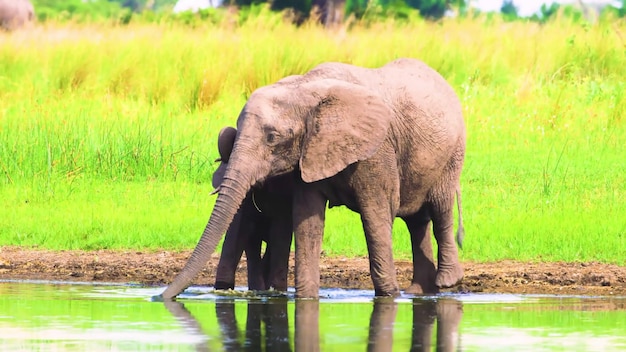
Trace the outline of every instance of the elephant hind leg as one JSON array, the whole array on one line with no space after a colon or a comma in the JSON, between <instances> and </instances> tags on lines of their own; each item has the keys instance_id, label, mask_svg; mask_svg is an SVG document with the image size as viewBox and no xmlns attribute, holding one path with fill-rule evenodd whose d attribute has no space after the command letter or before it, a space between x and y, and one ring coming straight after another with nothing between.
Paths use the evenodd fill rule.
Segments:
<instances>
[{"instance_id":1,"label":"elephant hind leg","mask_svg":"<svg viewBox=\"0 0 626 352\"><path fill-rule=\"evenodd\" d=\"M411 235L411 239L413 260L413 278L411 284L405 291L405 293L412 294L423 294L438 293L439 289L435 284L437 270L434 262L432 244L430 230L430 218L424 209L418 213L409 217L403 218Z\"/></svg>"},{"instance_id":2,"label":"elephant hind leg","mask_svg":"<svg viewBox=\"0 0 626 352\"><path fill-rule=\"evenodd\" d=\"M363 224L369 256L370 268L370 272L374 287L376 296L397 296L400 292L396 277L392 248L392 240L391 236L393 219L389 213L380 211L373 206L361 207L361 219Z\"/></svg>"},{"instance_id":3,"label":"elephant hind leg","mask_svg":"<svg viewBox=\"0 0 626 352\"><path fill-rule=\"evenodd\" d=\"M463 279L463 269L459 261L457 243L456 243L453 229L454 221L453 209L455 193L455 188L451 187L439 193L430 204L430 209L433 225L433 230L438 246L438 269L435 284L441 288L448 288L456 285Z\"/></svg>"}]
</instances>

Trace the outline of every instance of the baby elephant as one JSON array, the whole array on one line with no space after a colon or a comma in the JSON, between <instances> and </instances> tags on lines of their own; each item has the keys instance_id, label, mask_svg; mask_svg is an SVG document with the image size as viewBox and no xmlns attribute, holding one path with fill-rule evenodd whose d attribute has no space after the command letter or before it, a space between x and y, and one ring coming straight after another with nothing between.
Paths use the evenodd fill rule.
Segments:
<instances>
[{"instance_id":1,"label":"baby elephant","mask_svg":"<svg viewBox=\"0 0 626 352\"><path fill-rule=\"evenodd\" d=\"M270 178L260 186L252 188L248 193L237 213L226 234L216 274L215 289L230 289L234 288L236 269L243 251L246 252L248 275L248 286L250 290L267 290L271 288L280 291L287 291L288 263L292 238L292 211L293 173ZM218 145L220 165L213 175L212 184L216 188L222 183L237 132L236 128L226 127L220 131L218 138ZM264 254L261 258L261 247L262 241L266 241L266 249Z\"/></svg>"}]
</instances>

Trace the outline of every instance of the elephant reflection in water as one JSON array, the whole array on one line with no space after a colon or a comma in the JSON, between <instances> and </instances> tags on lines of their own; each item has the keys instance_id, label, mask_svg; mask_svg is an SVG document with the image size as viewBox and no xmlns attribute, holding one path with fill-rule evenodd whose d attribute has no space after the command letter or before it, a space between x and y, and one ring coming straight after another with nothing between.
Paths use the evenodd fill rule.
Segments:
<instances>
[{"instance_id":1,"label":"elephant reflection in water","mask_svg":"<svg viewBox=\"0 0 626 352\"><path fill-rule=\"evenodd\" d=\"M241 339L241 333L235 315L235 301L230 299L218 300L215 304L216 313L222 336L223 350L228 351L291 351L288 314L288 298L279 298L263 302L255 301L248 301L245 331L245 339ZM454 351L460 349L458 328L463 314L462 303L458 300L443 298L435 300L415 299L413 305L412 338L410 351L431 351L436 345L436 351ZM393 330L398 306L394 299L385 297L375 298L369 326L368 351L389 351L393 349ZM304 300L296 299L295 304L295 320L294 345L295 351L316 352L320 351L319 311L319 300ZM197 321L181 302L166 300L165 305L171 314L179 320L185 329L199 336L205 335ZM205 339L196 346L196 351L210 351ZM432 339L435 322L437 323L436 340L434 345Z\"/></svg>"},{"instance_id":2,"label":"elephant reflection in water","mask_svg":"<svg viewBox=\"0 0 626 352\"><path fill-rule=\"evenodd\" d=\"M411 347L409 351L431 351L433 346L432 339L432 334L435 323L437 321L436 351L454 351L460 347L458 343L458 328L463 314L461 301L443 298L434 300L415 299L413 303L413 313ZM393 326L396 318L397 304L393 299L385 298L376 298L370 320L368 351L391 351L393 346Z\"/></svg>"},{"instance_id":3,"label":"elephant reflection in water","mask_svg":"<svg viewBox=\"0 0 626 352\"><path fill-rule=\"evenodd\" d=\"M252 301L248 301L247 308L247 315L245 331L245 341L242 346L240 336L240 332L235 315L235 302L231 300L217 301L215 306L218 323L221 329L224 347L224 351L259 351L263 350L270 351L290 351L288 315L287 310L288 302L287 298L278 298L266 302ZM264 324L265 330L261 329Z\"/></svg>"},{"instance_id":4,"label":"elephant reflection in water","mask_svg":"<svg viewBox=\"0 0 626 352\"><path fill-rule=\"evenodd\" d=\"M462 303L458 300L446 298L442 298L435 300L430 300L416 299L413 303L413 320L412 343L411 351L432 351L432 331L435 321L437 322L436 343L436 351L453 351L460 350L460 336L458 332L458 328L463 314Z\"/></svg>"},{"instance_id":5,"label":"elephant reflection in water","mask_svg":"<svg viewBox=\"0 0 626 352\"><path fill-rule=\"evenodd\" d=\"M245 341L242 346L239 337L239 331L234 312L235 306L233 301L216 303L216 312L223 337L224 351L239 351L243 350L252 351L291 351L288 317L288 299L279 299L264 303L249 301L248 306L245 335ZM294 342L295 351L315 352L320 351L319 340L319 300L295 300L295 331ZM263 332L261 321L266 326Z\"/></svg>"},{"instance_id":6,"label":"elephant reflection in water","mask_svg":"<svg viewBox=\"0 0 626 352\"><path fill-rule=\"evenodd\" d=\"M245 331L245 342L241 344L240 333L235 314L235 301L230 299L217 300L215 305L217 320L222 334L223 350L228 351L258 351L263 350L263 344L262 337L264 337L266 351L290 351L289 336L289 328L287 310L287 299L273 299L268 303L249 301L247 306L248 310ZM200 324L192 314L186 309L182 303L175 301L165 301L164 304L166 308L181 324L185 330L197 336L205 336ZM208 339L204 339L194 347L196 351L211 351L207 343ZM299 304L296 304L296 316L298 311ZM266 330L262 330L262 321Z\"/></svg>"},{"instance_id":7,"label":"elephant reflection in water","mask_svg":"<svg viewBox=\"0 0 626 352\"><path fill-rule=\"evenodd\" d=\"M167 302L163 302L166 308L180 323L185 331L198 336L204 336L201 326L192 314L186 309L182 303L175 301L171 301ZM195 346L195 350L201 352L206 352L211 351L207 344L207 339L203 339L202 341Z\"/></svg>"},{"instance_id":8,"label":"elephant reflection in water","mask_svg":"<svg viewBox=\"0 0 626 352\"><path fill-rule=\"evenodd\" d=\"M230 299L218 300L215 305L217 319L222 335L223 350L228 351L291 351L288 317L288 299L279 298L264 302L248 301L244 343L240 337L240 332L235 313L235 301ZM295 351L320 351L319 340L319 300L295 300ZM180 322L184 329L196 335L201 336L205 335L200 325L190 312L179 301L165 301L164 303L169 312ZM205 340L196 346L196 351L210 351ZM261 328L265 325L265 331Z\"/></svg>"},{"instance_id":9,"label":"elephant reflection in water","mask_svg":"<svg viewBox=\"0 0 626 352\"><path fill-rule=\"evenodd\" d=\"M397 309L397 304L393 298L385 297L375 298L373 309L370 319L368 346L368 351L391 351L393 344L393 326L395 321Z\"/></svg>"}]
</instances>

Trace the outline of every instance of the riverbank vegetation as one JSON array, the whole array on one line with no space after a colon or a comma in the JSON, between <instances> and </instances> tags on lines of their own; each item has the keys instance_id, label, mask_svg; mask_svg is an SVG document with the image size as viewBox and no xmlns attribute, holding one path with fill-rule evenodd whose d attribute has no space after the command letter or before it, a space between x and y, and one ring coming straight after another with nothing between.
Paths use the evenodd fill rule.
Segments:
<instances>
[{"instance_id":1,"label":"riverbank vegetation","mask_svg":"<svg viewBox=\"0 0 626 352\"><path fill-rule=\"evenodd\" d=\"M239 111L252 90L291 74L303 73L324 61L341 61L369 67L379 66L398 57L415 57L428 63L449 80L462 100L468 132L466 161L462 179L465 238L462 260L490 261L503 259L626 263L626 23L606 20L592 25L560 18L543 24L484 16L426 21L421 19L351 22L330 30L311 22L297 26L260 6L258 13L242 22L236 13L219 20L188 23L132 23L124 25L48 21L15 33L0 33L0 244L55 249L192 249L208 219L214 201L210 179L217 159L216 137L221 126L234 125ZM323 249L329 255L367 255L359 217L342 207L329 210ZM410 258L410 240L402 221L393 228L396 257Z\"/></svg>"}]
</instances>

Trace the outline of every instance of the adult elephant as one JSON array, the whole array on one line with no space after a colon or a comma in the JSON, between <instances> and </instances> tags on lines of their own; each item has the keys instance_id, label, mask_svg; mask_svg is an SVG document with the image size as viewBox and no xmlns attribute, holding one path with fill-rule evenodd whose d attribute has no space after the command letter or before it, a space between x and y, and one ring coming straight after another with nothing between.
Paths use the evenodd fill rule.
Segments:
<instances>
[{"instance_id":1,"label":"adult elephant","mask_svg":"<svg viewBox=\"0 0 626 352\"><path fill-rule=\"evenodd\" d=\"M266 179L262 185L253 187L242 203L226 234L216 274L215 289L234 289L236 269L243 252L246 252L248 283L249 290L267 290L271 288L280 291L287 291L288 263L292 238L292 202L294 182L294 173L290 173ZM438 291L434 284L436 269L433 260L431 236L427 235L412 248L415 265L412 283L405 291L412 294L434 293ZM237 130L231 127L225 127L219 132L218 139L219 165L212 178L213 187L218 188L222 183L234 144ZM266 241L266 252L261 256L261 242Z\"/></svg>"},{"instance_id":2,"label":"adult elephant","mask_svg":"<svg viewBox=\"0 0 626 352\"><path fill-rule=\"evenodd\" d=\"M33 21L34 21L34 10L33 6L29 0L0 0L0 28L7 30L13 30L21 27Z\"/></svg>"},{"instance_id":3,"label":"adult elephant","mask_svg":"<svg viewBox=\"0 0 626 352\"><path fill-rule=\"evenodd\" d=\"M291 205L293 193L294 177L291 173L270 178L260 186L253 187L247 195L230 225L225 237L216 274L215 289L233 289L235 284L235 277L236 269L243 252L246 252L248 283L249 290L267 290L271 288L280 291L287 291L287 280L290 249L292 241L292 212ZM212 182L216 190L222 184L236 136L237 130L231 127L225 127L220 132L218 137L219 165L213 176ZM261 254L261 247L262 241L266 241L266 249L262 258Z\"/></svg>"},{"instance_id":4,"label":"adult elephant","mask_svg":"<svg viewBox=\"0 0 626 352\"><path fill-rule=\"evenodd\" d=\"M465 131L460 101L445 79L424 63L413 59L398 59L374 70L340 63L321 64L303 76L291 76L253 92L238 117L236 140L212 214L201 238L184 268L161 295L160 299L171 299L187 287L206 263L251 188L270 177L295 172L299 175L294 186L293 216L296 250L295 280L297 297L319 297L319 260L324 226L326 205L344 205L360 213L369 253L370 271L376 295L397 295L399 291L393 260L391 234L394 217L400 217L407 223L414 243L425 236L431 220L438 245L438 266L435 284L439 287L452 287L464 277L453 233L453 211L455 194L460 195L460 177L465 151Z\"/></svg>"}]
</instances>

